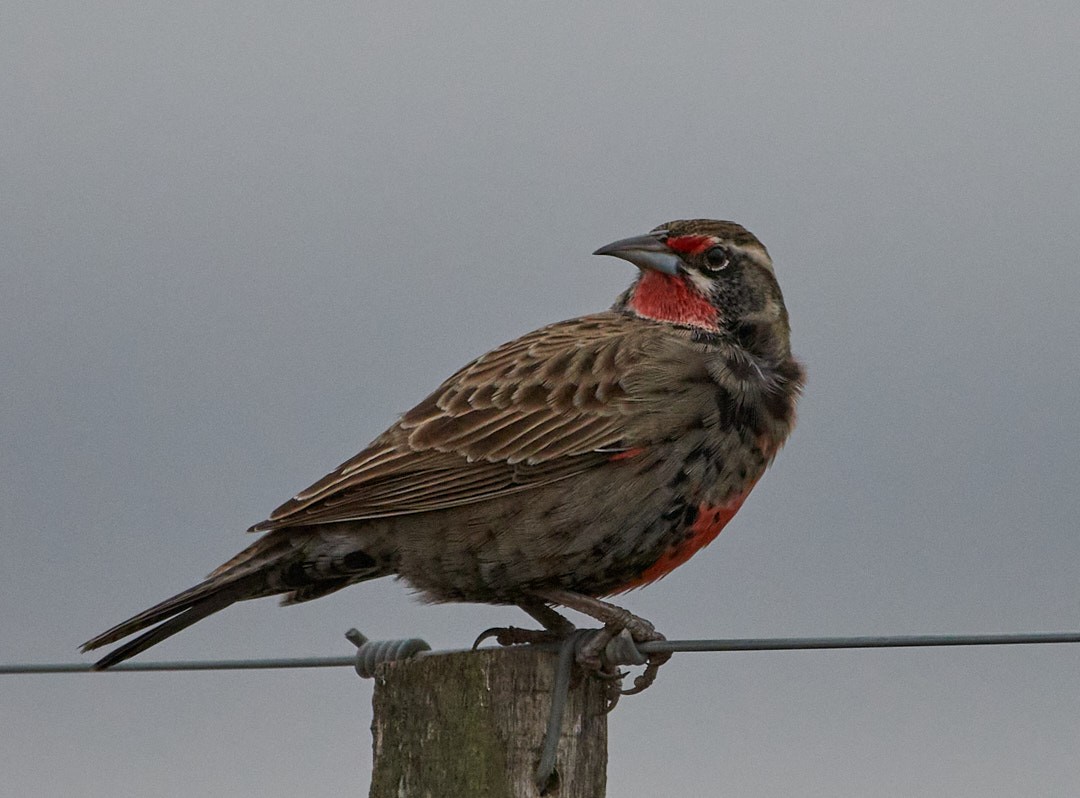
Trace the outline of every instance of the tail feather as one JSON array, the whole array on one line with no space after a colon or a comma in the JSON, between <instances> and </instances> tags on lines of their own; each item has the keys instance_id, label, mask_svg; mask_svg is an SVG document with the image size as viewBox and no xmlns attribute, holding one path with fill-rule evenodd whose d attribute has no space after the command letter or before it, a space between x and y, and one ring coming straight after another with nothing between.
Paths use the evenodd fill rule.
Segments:
<instances>
[{"instance_id":1,"label":"tail feather","mask_svg":"<svg viewBox=\"0 0 1080 798\"><path fill-rule=\"evenodd\" d=\"M232 590L223 589L195 601L189 606L133 640L114 650L93 664L92 670L104 670L130 658L216 612L230 605L243 597ZM94 648L105 643L98 643L96 638L83 646L84 651ZM155 621L150 621L137 628L144 628Z\"/></svg>"},{"instance_id":2,"label":"tail feather","mask_svg":"<svg viewBox=\"0 0 1080 798\"><path fill-rule=\"evenodd\" d=\"M96 636L82 645L80 650L84 653L112 643L187 610L218 593L225 587L220 580L209 579L161 602Z\"/></svg>"},{"instance_id":3,"label":"tail feather","mask_svg":"<svg viewBox=\"0 0 1080 798\"><path fill-rule=\"evenodd\" d=\"M96 670L106 669L139 653L235 602L278 594L285 594L284 604L298 603L326 595L353 583L389 574L384 562L375 559L359 549L343 548L326 550L318 545L304 546L304 541L282 533L271 533L250 546L216 570L204 581L128 619L84 643L80 649L85 652L110 644L147 629L144 633L111 652L92 666ZM308 542L323 543L321 538L313 536Z\"/></svg>"},{"instance_id":4,"label":"tail feather","mask_svg":"<svg viewBox=\"0 0 1080 798\"><path fill-rule=\"evenodd\" d=\"M235 602L280 592L269 584L280 568L296 553L284 538L266 536L245 549L224 566L218 568L204 581L141 612L89 640L80 647L83 653L115 642L156 624L160 625L107 655L92 666L96 670L102 670L125 660Z\"/></svg>"}]
</instances>

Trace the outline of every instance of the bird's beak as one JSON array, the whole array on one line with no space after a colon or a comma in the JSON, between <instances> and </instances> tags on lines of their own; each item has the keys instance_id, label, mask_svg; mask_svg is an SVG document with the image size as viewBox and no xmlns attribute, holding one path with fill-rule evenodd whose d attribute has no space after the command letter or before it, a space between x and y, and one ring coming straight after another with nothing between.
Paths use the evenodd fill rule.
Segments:
<instances>
[{"instance_id":1,"label":"bird's beak","mask_svg":"<svg viewBox=\"0 0 1080 798\"><path fill-rule=\"evenodd\" d=\"M627 260L642 269L649 269L671 275L678 275L681 258L670 249L653 233L619 240L598 249L592 254L599 255L609 255Z\"/></svg>"}]
</instances>

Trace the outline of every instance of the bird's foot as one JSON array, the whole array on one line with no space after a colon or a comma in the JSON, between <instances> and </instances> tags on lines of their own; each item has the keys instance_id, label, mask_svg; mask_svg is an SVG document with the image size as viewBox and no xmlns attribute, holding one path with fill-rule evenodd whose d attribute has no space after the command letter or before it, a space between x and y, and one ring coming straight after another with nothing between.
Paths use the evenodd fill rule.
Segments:
<instances>
[{"instance_id":1,"label":"bird's foot","mask_svg":"<svg viewBox=\"0 0 1080 798\"><path fill-rule=\"evenodd\" d=\"M641 693L655 681L660 667L671 658L671 653L645 653L639 650L638 644L665 640L652 623L616 605L578 593L552 589L537 594L535 599L518 604L544 626L544 630L524 629L516 627L493 627L482 632L473 644L474 649L486 640L493 639L501 646L561 643L573 646L575 660L586 674L609 682L608 707L613 707L620 696ZM551 608L550 604L559 604L589 615L605 625L599 630L576 630L571 622ZM644 670L636 676L632 688L622 690L622 680L627 674L619 668L624 665L645 665Z\"/></svg>"},{"instance_id":2,"label":"bird's foot","mask_svg":"<svg viewBox=\"0 0 1080 798\"><path fill-rule=\"evenodd\" d=\"M665 636L656 631L652 623L632 615L633 623L610 622L583 643L578 652L577 661L584 669L603 678L617 678L621 680L626 674L618 670L619 665L645 665L644 671L635 677L633 687L623 690L620 681L613 695L609 696L609 708L614 706L620 695L633 695L643 691L653 684L657 676L659 668L671 658L671 653L645 654L638 649L637 644L665 640Z\"/></svg>"},{"instance_id":3,"label":"bird's foot","mask_svg":"<svg viewBox=\"0 0 1080 798\"><path fill-rule=\"evenodd\" d=\"M546 601L568 607L591 616L604 623L604 627L579 647L577 660L582 667L594 673L610 673L620 664L645 664L645 670L635 678L633 687L620 693L624 695L640 693L655 681L659 668L671 658L670 652L646 655L639 651L636 644L664 640L664 636L657 631L652 623L616 605L588 596L559 589L553 589L537 594Z\"/></svg>"}]
</instances>

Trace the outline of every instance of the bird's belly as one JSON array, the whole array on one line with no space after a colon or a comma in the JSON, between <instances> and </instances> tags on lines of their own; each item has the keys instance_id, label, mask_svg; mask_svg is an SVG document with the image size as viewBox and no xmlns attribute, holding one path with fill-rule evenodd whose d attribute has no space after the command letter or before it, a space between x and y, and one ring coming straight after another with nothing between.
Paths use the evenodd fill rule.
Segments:
<instances>
[{"instance_id":1,"label":"bird's belly","mask_svg":"<svg viewBox=\"0 0 1080 798\"><path fill-rule=\"evenodd\" d=\"M656 457L655 463L622 461L596 473L503 500L498 506L477 504L431 515L425 535L400 535L418 544L401 549L397 572L431 600L518 603L536 589L559 588L596 596L618 593L660 579L714 539L735 514L765 465L729 470L707 462L688 465L687 459ZM732 481L732 473L747 476Z\"/></svg>"}]
</instances>

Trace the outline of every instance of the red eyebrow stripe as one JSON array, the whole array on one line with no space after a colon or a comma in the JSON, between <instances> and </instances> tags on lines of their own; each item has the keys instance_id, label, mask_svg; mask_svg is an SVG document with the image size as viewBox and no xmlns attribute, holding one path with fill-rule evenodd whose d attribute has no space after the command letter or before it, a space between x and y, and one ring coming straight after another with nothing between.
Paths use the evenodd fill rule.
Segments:
<instances>
[{"instance_id":1,"label":"red eyebrow stripe","mask_svg":"<svg viewBox=\"0 0 1080 798\"><path fill-rule=\"evenodd\" d=\"M705 249L713 244L715 240L712 236L702 235L687 235L676 237L669 237L665 242L668 248L676 252L687 254L695 254Z\"/></svg>"}]
</instances>

